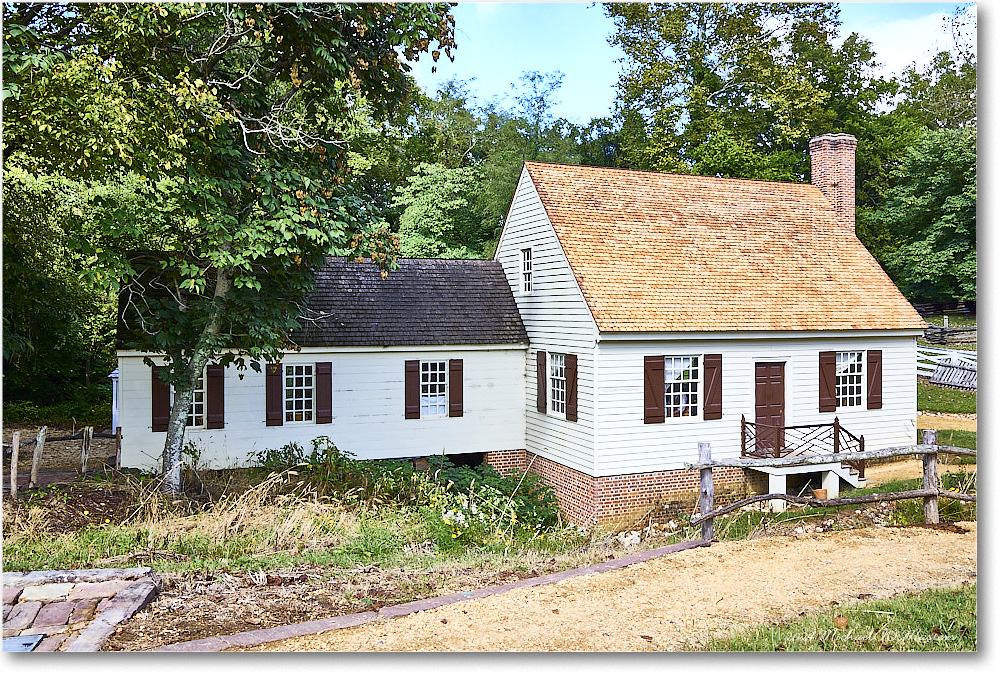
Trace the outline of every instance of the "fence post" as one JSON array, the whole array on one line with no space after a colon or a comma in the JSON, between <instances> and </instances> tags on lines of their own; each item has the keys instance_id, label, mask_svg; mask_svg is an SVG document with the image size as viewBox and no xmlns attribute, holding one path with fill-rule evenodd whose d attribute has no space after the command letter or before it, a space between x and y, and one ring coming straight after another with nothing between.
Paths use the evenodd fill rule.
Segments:
<instances>
[{"instance_id":1,"label":"fence post","mask_svg":"<svg viewBox=\"0 0 1000 675\"><path fill-rule=\"evenodd\" d=\"M83 439L81 449L81 475L86 475L88 467L89 457L93 432L93 427L88 427L83 428Z\"/></svg>"},{"instance_id":2,"label":"fence post","mask_svg":"<svg viewBox=\"0 0 1000 675\"><path fill-rule=\"evenodd\" d=\"M700 469L700 513L704 515L714 510L714 487L711 466ZM698 442L699 463L706 463L711 462L711 445L707 442ZM709 541L714 540L714 519L707 519L702 524L702 540Z\"/></svg>"},{"instance_id":3,"label":"fence post","mask_svg":"<svg viewBox=\"0 0 1000 675\"><path fill-rule=\"evenodd\" d=\"M923 488L938 490L937 459L937 451L922 454L923 464ZM939 524L938 495L924 497L924 518L926 524ZM923 430L923 445L937 446L937 430Z\"/></svg>"},{"instance_id":4,"label":"fence post","mask_svg":"<svg viewBox=\"0 0 1000 675\"><path fill-rule=\"evenodd\" d=\"M115 443L116 453L115 466L115 470L121 470L121 441L122 435L120 426L117 426L115 432Z\"/></svg>"},{"instance_id":5,"label":"fence post","mask_svg":"<svg viewBox=\"0 0 1000 675\"><path fill-rule=\"evenodd\" d=\"M36 443L33 454L31 466L31 470L29 484L29 488L38 488L38 474L40 462L47 433L47 426L42 426L37 435L36 439Z\"/></svg>"},{"instance_id":6,"label":"fence post","mask_svg":"<svg viewBox=\"0 0 1000 675\"><path fill-rule=\"evenodd\" d=\"M12 435L12 452L10 470L10 493L12 498L16 498L17 490L17 481L20 439L20 430L15 430Z\"/></svg>"},{"instance_id":7,"label":"fence post","mask_svg":"<svg viewBox=\"0 0 1000 675\"><path fill-rule=\"evenodd\" d=\"M839 454L840 438L840 428L839 417L835 417L833 424L833 454Z\"/></svg>"},{"instance_id":8,"label":"fence post","mask_svg":"<svg viewBox=\"0 0 1000 675\"><path fill-rule=\"evenodd\" d=\"M745 414L741 416L741 456L747 456L746 433L746 423Z\"/></svg>"}]
</instances>

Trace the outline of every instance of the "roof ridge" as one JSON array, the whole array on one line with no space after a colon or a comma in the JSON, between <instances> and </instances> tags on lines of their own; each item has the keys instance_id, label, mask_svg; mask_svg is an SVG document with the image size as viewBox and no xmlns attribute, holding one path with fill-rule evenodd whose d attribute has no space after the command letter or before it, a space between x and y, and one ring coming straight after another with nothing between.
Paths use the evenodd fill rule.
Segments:
<instances>
[{"instance_id":1,"label":"roof ridge","mask_svg":"<svg viewBox=\"0 0 1000 675\"><path fill-rule=\"evenodd\" d=\"M593 171L625 172L662 177L667 176L685 179L701 179L751 183L757 183L795 187L810 187L818 189L814 184L807 182L800 182L753 179L717 176L710 176L699 174L685 174L646 170L617 167L606 167L578 164L571 164L551 162L525 161L524 166L534 165L544 167L560 167L582 169Z\"/></svg>"}]
</instances>

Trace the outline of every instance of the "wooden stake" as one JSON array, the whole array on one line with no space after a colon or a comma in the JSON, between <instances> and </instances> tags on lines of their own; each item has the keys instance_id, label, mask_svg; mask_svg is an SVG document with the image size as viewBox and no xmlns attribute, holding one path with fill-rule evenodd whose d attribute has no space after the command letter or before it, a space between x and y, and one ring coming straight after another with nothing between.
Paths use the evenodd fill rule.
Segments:
<instances>
[{"instance_id":1,"label":"wooden stake","mask_svg":"<svg viewBox=\"0 0 1000 675\"><path fill-rule=\"evenodd\" d=\"M120 471L121 467L121 440L122 436L121 431L121 427L117 426L115 433L115 442L116 452L115 469Z\"/></svg>"},{"instance_id":2,"label":"wooden stake","mask_svg":"<svg viewBox=\"0 0 1000 675\"><path fill-rule=\"evenodd\" d=\"M710 514L714 509L714 489L712 473L712 467L700 469L700 514ZM699 454L699 463L711 462L711 445L707 442L698 442ZM708 519L702 523L702 539L711 542L714 538L714 519Z\"/></svg>"},{"instance_id":3,"label":"wooden stake","mask_svg":"<svg viewBox=\"0 0 1000 675\"><path fill-rule=\"evenodd\" d=\"M16 498L17 492L17 485L18 465L20 441L20 431L14 431L12 437L12 451L10 471L10 493L12 498Z\"/></svg>"},{"instance_id":4,"label":"wooden stake","mask_svg":"<svg viewBox=\"0 0 1000 675\"><path fill-rule=\"evenodd\" d=\"M89 457L93 432L93 427L88 427L83 428L83 437L81 451L81 475L86 475L88 467Z\"/></svg>"},{"instance_id":5,"label":"wooden stake","mask_svg":"<svg viewBox=\"0 0 1000 675\"><path fill-rule=\"evenodd\" d=\"M923 454L923 488L938 491L937 458L937 453ZM939 516L938 497L936 493L931 496L924 497L924 514L925 524L939 524ZM923 445L937 445L937 430L923 430Z\"/></svg>"},{"instance_id":6,"label":"wooden stake","mask_svg":"<svg viewBox=\"0 0 1000 675\"><path fill-rule=\"evenodd\" d=\"M47 433L47 426L42 426L36 437L36 442L32 458L31 471L29 484L29 488L38 488L38 473L41 458Z\"/></svg>"}]
</instances>

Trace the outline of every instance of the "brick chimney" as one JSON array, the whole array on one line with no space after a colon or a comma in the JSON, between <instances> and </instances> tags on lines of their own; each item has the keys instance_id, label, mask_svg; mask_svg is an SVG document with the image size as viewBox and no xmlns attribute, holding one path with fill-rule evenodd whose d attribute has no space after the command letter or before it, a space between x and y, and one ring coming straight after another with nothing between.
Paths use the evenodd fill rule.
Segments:
<instances>
[{"instance_id":1,"label":"brick chimney","mask_svg":"<svg viewBox=\"0 0 1000 675\"><path fill-rule=\"evenodd\" d=\"M824 134L810 140L809 151L811 156L812 184L818 187L834 208L838 223L854 232L855 228L855 160L857 140L852 134Z\"/></svg>"}]
</instances>

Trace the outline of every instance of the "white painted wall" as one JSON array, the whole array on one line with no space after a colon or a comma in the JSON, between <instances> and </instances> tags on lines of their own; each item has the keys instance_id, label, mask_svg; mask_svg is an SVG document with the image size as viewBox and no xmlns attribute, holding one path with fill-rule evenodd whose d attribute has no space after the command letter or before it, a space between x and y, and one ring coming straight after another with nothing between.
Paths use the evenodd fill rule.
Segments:
<instances>
[{"instance_id":1,"label":"white painted wall","mask_svg":"<svg viewBox=\"0 0 1000 675\"><path fill-rule=\"evenodd\" d=\"M529 451L591 475L594 471L595 395L594 383L597 328L527 171L523 169L495 256L505 271L531 344L523 365L524 371L526 416L525 425L526 446ZM536 355L538 351L576 354L578 358L578 422L568 422L551 413L539 414L536 407ZM521 293L521 249L532 248L533 274L533 291L529 294Z\"/></svg>"},{"instance_id":2,"label":"white painted wall","mask_svg":"<svg viewBox=\"0 0 1000 675\"><path fill-rule=\"evenodd\" d=\"M852 336L849 332L808 338L787 336L723 339L686 339L679 335L667 340L621 340L605 334L599 345L598 392L601 407L597 425L595 475L602 476L677 469L698 458L697 442L711 442L713 458L740 456L740 417L745 414L749 422L754 421L754 362L785 362L785 425L830 424L837 415L844 428L857 436L864 435L867 449L914 443L916 435L916 338L912 336ZM664 423L648 424L643 423L643 356L678 355L722 353L723 381L723 419L706 421L700 418L668 418ZM844 351L881 349L883 362L883 404L880 410L868 410L865 406L828 413L818 412L818 353L822 351Z\"/></svg>"},{"instance_id":3,"label":"white painted wall","mask_svg":"<svg viewBox=\"0 0 1000 675\"><path fill-rule=\"evenodd\" d=\"M241 380L234 366L225 370L225 430L188 429L185 440L202 446L201 464L211 468L244 467L251 452L280 447L290 442L299 442L308 452L312 438L328 435L341 450L352 452L359 459L387 458L450 454L520 449L525 447L524 424L525 393L524 366L526 346L485 346L368 349L340 348L335 351L308 349L283 357L282 364L332 362L334 423L288 423L274 427L265 426L265 376L248 369ZM151 431L151 369L143 363L142 354L122 351L119 355L122 466L157 470L166 433ZM463 358L464 417L404 419L404 362L409 359L443 360Z\"/></svg>"}]
</instances>

